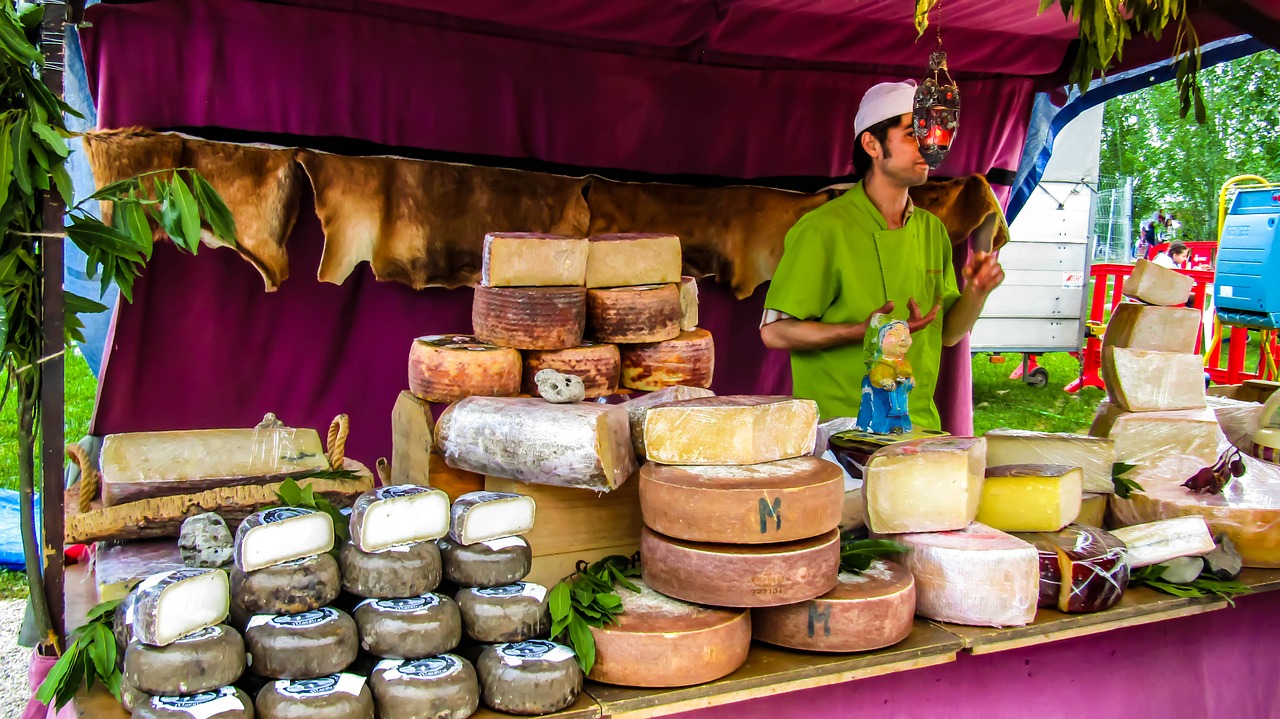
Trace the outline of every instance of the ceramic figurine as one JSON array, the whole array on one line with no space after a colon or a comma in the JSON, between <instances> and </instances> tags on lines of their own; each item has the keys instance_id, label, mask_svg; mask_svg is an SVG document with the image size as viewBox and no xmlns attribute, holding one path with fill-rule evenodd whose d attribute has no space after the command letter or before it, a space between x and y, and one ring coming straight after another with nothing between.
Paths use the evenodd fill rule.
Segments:
<instances>
[{"instance_id":1,"label":"ceramic figurine","mask_svg":"<svg viewBox=\"0 0 1280 719\"><path fill-rule=\"evenodd\" d=\"M909 326L904 320L892 319L887 315L877 314L872 317L864 342L867 373L862 383L861 398L856 429L876 434L904 434L912 431L908 398L914 383L911 365L905 357L912 343Z\"/></svg>"}]
</instances>

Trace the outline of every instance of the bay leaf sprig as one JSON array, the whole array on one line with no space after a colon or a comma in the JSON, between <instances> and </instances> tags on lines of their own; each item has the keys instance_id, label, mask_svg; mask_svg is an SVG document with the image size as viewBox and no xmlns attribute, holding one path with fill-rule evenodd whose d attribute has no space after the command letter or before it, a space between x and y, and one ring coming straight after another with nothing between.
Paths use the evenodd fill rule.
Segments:
<instances>
[{"instance_id":1,"label":"bay leaf sprig","mask_svg":"<svg viewBox=\"0 0 1280 719\"><path fill-rule=\"evenodd\" d=\"M893 556L907 551L907 547L895 541L879 539L853 539L842 542L840 567L841 571L859 574L867 570L875 560Z\"/></svg>"},{"instance_id":2,"label":"bay leaf sprig","mask_svg":"<svg viewBox=\"0 0 1280 719\"><path fill-rule=\"evenodd\" d=\"M617 624L617 616L623 613L622 601L614 589L619 586L634 592L641 591L629 578L639 576L640 570L632 558L620 555L610 555L590 564L580 560L573 574L556 584L549 594L549 605L552 621L551 638L573 648L580 668L586 673L594 666L596 655L594 639L589 628Z\"/></svg>"},{"instance_id":3,"label":"bay leaf sprig","mask_svg":"<svg viewBox=\"0 0 1280 719\"><path fill-rule=\"evenodd\" d=\"M1132 569L1129 586L1145 585L1164 593L1183 598L1196 598L1214 595L1222 598L1231 603L1234 597L1253 592L1252 587L1237 581L1220 579L1207 572L1203 572L1194 580L1188 583L1172 582L1162 578L1165 566L1159 564Z\"/></svg>"},{"instance_id":4,"label":"bay leaf sprig","mask_svg":"<svg viewBox=\"0 0 1280 719\"><path fill-rule=\"evenodd\" d=\"M282 505L310 509L328 514L333 521L335 535L340 538L340 542L335 543L334 552L338 550L340 546L350 539L349 532L349 519L338 509L322 496L316 494L311 484L301 485L293 477L283 481L275 493Z\"/></svg>"},{"instance_id":5,"label":"bay leaf sprig","mask_svg":"<svg viewBox=\"0 0 1280 719\"><path fill-rule=\"evenodd\" d=\"M81 687L89 690L99 681L119 700L122 676L117 663L117 646L113 630L115 610L121 600L110 600L94 606L87 615L86 622L70 634L68 647L51 669L37 691L37 700L60 709L72 700Z\"/></svg>"},{"instance_id":6,"label":"bay leaf sprig","mask_svg":"<svg viewBox=\"0 0 1280 719\"><path fill-rule=\"evenodd\" d=\"M1138 465L1120 462L1112 464L1112 479L1116 496L1123 499L1127 498L1134 492L1143 492L1144 488L1135 481L1126 477L1129 472L1134 469Z\"/></svg>"}]
</instances>

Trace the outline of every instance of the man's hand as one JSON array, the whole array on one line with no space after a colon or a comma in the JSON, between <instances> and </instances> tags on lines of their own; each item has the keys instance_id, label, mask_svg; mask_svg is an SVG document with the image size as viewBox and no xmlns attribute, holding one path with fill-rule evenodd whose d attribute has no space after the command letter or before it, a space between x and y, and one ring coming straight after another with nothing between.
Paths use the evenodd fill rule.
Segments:
<instances>
[{"instance_id":1,"label":"man's hand","mask_svg":"<svg viewBox=\"0 0 1280 719\"><path fill-rule=\"evenodd\" d=\"M967 282L963 291L976 293L984 298L1004 281L1004 273L995 254L980 251L974 253L963 269L962 273Z\"/></svg>"},{"instance_id":2,"label":"man's hand","mask_svg":"<svg viewBox=\"0 0 1280 719\"><path fill-rule=\"evenodd\" d=\"M909 316L907 323L911 332L913 333L930 325L934 320L941 307L941 299L937 300L931 310L926 314L922 316L920 307L914 298L909 299Z\"/></svg>"}]
</instances>

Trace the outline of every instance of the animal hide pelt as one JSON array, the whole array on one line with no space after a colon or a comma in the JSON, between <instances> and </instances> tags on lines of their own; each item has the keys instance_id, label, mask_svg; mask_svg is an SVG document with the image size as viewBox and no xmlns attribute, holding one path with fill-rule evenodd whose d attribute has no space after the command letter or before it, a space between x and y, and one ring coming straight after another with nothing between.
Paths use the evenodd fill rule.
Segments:
<instances>
[{"instance_id":1,"label":"animal hide pelt","mask_svg":"<svg viewBox=\"0 0 1280 719\"><path fill-rule=\"evenodd\" d=\"M586 179L530 172L386 157L349 157L302 150L299 159L311 180L326 240L318 279L340 285L360 261L369 261L378 280L402 282L417 289L429 286L454 287L478 283L484 234L494 231L526 231L580 236L587 231L588 209L583 194Z\"/></svg>"},{"instance_id":2,"label":"animal hide pelt","mask_svg":"<svg viewBox=\"0 0 1280 719\"><path fill-rule=\"evenodd\" d=\"M939 217L943 222L953 244L960 244L970 237L975 250L996 251L1009 242L1009 231L1004 214L998 199L985 178L979 175L971 175L963 177L939 181L930 181L909 191L913 203Z\"/></svg>"},{"instance_id":3,"label":"animal hide pelt","mask_svg":"<svg viewBox=\"0 0 1280 719\"><path fill-rule=\"evenodd\" d=\"M143 173L173 168L190 167L200 172L224 199L235 220L238 238L237 252L256 267L263 278L267 291L274 291L288 276L288 261L285 244L297 217L300 185L294 149L281 149L208 141L172 133L157 133L136 128L88 132L84 137L85 151L98 187ZM211 246L223 246L206 227L202 233L204 243ZM101 213L104 222L112 222L111 203L102 203ZM153 235L163 237L163 232L157 228Z\"/></svg>"}]
</instances>

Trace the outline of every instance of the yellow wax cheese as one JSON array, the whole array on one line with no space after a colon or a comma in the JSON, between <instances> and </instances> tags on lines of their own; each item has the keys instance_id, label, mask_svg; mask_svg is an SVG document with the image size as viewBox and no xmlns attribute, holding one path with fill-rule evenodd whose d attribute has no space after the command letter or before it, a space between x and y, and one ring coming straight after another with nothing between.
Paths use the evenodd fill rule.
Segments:
<instances>
[{"instance_id":1,"label":"yellow wax cheese","mask_svg":"<svg viewBox=\"0 0 1280 719\"><path fill-rule=\"evenodd\" d=\"M1083 489L1083 472L1081 468L1062 465L1041 465L1020 464L987 467L976 521L1002 531L1017 532L1057 531L1075 520L1080 512Z\"/></svg>"}]
</instances>

